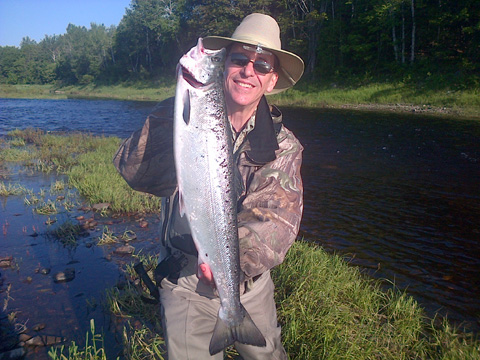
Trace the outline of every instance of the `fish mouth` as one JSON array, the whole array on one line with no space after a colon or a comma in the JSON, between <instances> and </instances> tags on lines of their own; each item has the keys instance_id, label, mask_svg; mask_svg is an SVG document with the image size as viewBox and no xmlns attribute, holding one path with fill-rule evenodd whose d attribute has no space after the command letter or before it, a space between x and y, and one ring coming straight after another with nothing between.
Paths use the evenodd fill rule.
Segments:
<instances>
[{"instance_id":1,"label":"fish mouth","mask_svg":"<svg viewBox=\"0 0 480 360\"><path fill-rule=\"evenodd\" d=\"M185 80L186 81L194 88L200 88L206 85L202 83L195 79L195 78L191 72L186 68L183 66L181 67L182 73L182 75Z\"/></svg>"}]
</instances>

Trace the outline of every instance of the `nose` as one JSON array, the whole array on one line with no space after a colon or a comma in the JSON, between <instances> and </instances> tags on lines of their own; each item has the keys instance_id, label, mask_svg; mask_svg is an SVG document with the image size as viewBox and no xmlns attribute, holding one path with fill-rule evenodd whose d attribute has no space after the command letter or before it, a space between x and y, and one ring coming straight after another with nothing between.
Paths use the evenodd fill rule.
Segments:
<instances>
[{"instance_id":1,"label":"nose","mask_svg":"<svg viewBox=\"0 0 480 360\"><path fill-rule=\"evenodd\" d=\"M253 59L249 59L251 60L244 66L243 71L245 75L245 76L249 77L254 75L255 73L254 66L254 61Z\"/></svg>"}]
</instances>

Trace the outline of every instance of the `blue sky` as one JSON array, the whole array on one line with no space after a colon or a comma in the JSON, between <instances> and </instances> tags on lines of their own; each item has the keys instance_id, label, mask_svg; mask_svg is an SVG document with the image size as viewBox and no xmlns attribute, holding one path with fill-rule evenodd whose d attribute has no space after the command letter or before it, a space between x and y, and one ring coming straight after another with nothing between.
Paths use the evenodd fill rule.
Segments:
<instances>
[{"instance_id":1,"label":"blue sky","mask_svg":"<svg viewBox=\"0 0 480 360\"><path fill-rule=\"evenodd\" d=\"M60 35L66 33L66 29L69 23L79 26L84 26L90 29L90 23L94 22L98 24L103 24L108 27L111 25L118 25L131 1L129 0L0 0L0 46L19 46L22 38L28 36L39 43L46 35Z\"/></svg>"}]
</instances>

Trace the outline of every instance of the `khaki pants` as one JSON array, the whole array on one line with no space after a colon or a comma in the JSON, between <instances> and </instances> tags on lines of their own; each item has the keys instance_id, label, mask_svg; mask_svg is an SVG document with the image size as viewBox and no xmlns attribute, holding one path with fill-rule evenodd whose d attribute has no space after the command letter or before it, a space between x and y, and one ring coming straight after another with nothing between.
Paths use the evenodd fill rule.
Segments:
<instances>
[{"instance_id":1,"label":"khaki pants","mask_svg":"<svg viewBox=\"0 0 480 360\"><path fill-rule=\"evenodd\" d=\"M162 318L165 338L169 360L197 360L210 359L219 360L223 359L223 352L212 356L209 352L209 346L220 304L218 297L208 297L174 284L165 279L160 290L162 310ZM283 360L288 358L281 343L281 329L277 322L276 309L273 296L274 286L268 271L255 282L252 289L241 296L241 302L256 325L265 337L267 345L266 347L258 347L235 343L235 347L244 360L270 360L274 359Z\"/></svg>"}]
</instances>

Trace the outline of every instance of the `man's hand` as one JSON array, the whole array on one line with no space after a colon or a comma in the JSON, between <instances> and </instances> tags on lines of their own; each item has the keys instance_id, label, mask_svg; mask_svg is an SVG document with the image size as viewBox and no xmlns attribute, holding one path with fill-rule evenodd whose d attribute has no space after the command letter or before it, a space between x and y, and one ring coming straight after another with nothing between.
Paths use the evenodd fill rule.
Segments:
<instances>
[{"instance_id":1,"label":"man's hand","mask_svg":"<svg viewBox=\"0 0 480 360\"><path fill-rule=\"evenodd\" d=\"M205 263L201 263L198 267L197 276L199 280L208 285L215 287L215 284L213 278L213 274L210 267Z\"/></svg>"}]
</instances>

